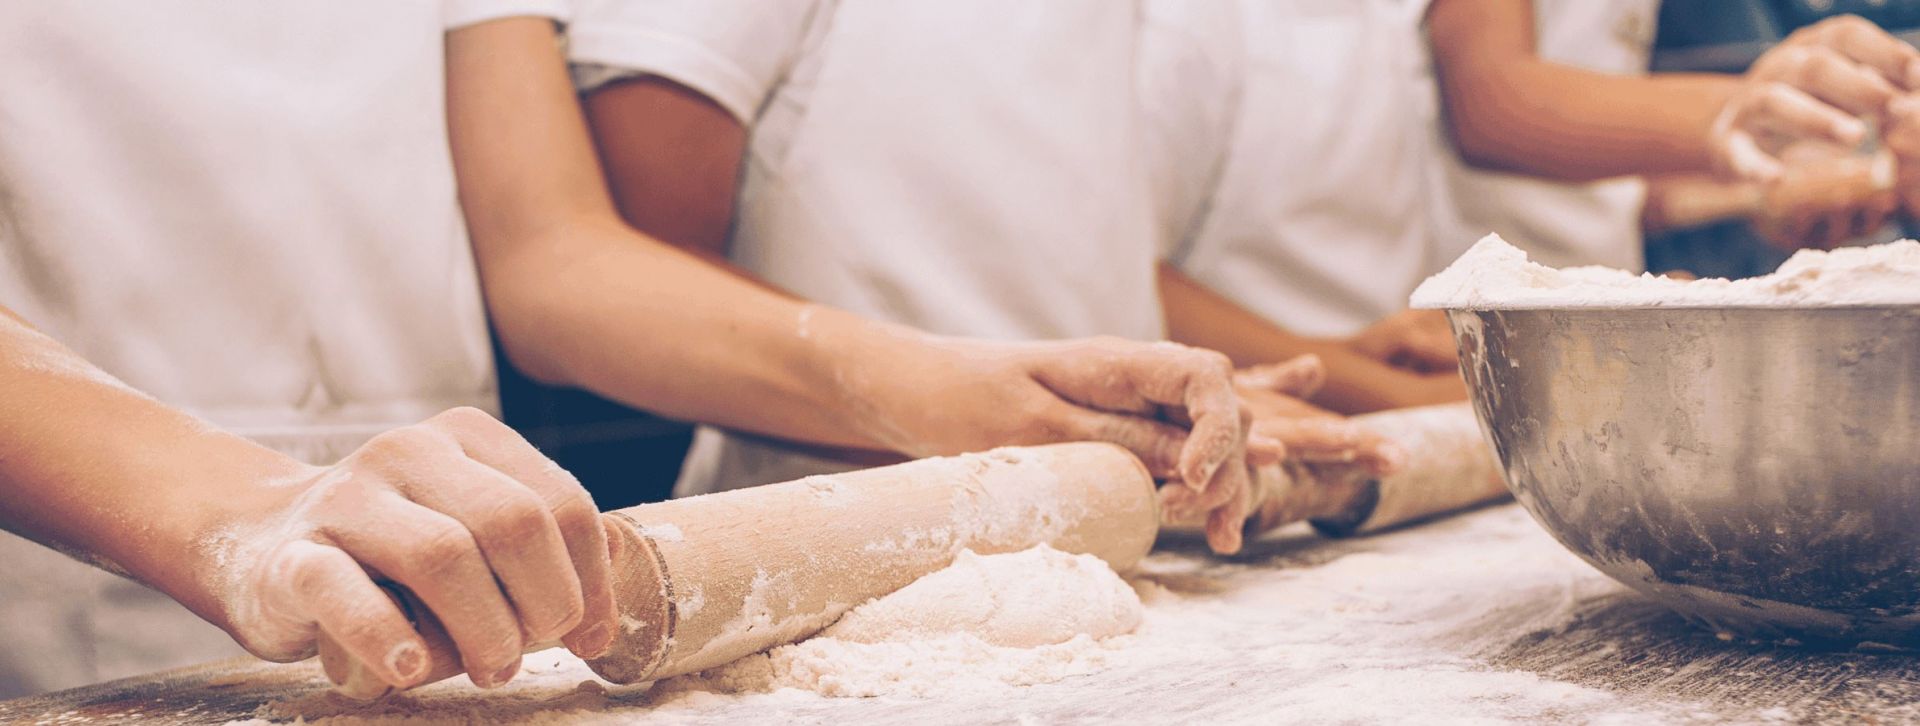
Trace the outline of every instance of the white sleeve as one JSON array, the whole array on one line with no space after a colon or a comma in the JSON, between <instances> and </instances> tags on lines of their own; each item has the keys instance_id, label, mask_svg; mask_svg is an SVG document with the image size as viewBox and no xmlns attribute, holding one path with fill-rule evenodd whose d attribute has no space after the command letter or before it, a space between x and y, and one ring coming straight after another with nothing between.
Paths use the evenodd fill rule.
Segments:
<instances>
[{"instance_id":1,"label":"white sleeve","mask_svg":"<svg viewBox=\"0 0 1920 726\"><path fill-rule=\"evenodd\" d=\"M693 89L713 99L744 124L752 124L763 101L786 74L807 43L810 33L830 12L820 0L574 0L568 31L569 57L576 67L575 80L584 92L609 82L634 75L658 75Z\"/></svg>"},{"instance_id":2,"label":"white sleeve","mask_svg":"<svg viewBox=\"0 0 1920 726\"><path fill-rule=\"evenodd\" d=\"M532 16L545 17L564 22L568 16L568 0L443 0L441 5L444 29L450 30L491 20L516 16Z\"/></svg>"}]
</instances>

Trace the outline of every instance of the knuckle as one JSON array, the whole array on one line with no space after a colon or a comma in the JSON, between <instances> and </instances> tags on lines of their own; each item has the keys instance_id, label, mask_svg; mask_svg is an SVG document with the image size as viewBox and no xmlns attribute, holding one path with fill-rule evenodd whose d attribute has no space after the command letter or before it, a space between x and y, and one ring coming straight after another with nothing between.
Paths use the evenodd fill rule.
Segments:
<instances>
[{"instance_id":1,"label":"knuckle","mask_svg":"<svg viewBox=\"0 0 1920 726\"><path fill-rule=\"evenodd\" d=\"M446 410L428 420L423 425L455 435L491 437L512 431L492 415L471 406L462 406Z\"/></svg>"},{"instance_id":2,"label":"knuckle","mask_svg":"<svg viewBox=\"0 0 1920 726\"><path fill-rule=\"evenodd\" d=\"M535 498L528 496L507 496L493 504L480 518L479 528L483 531L476 533L480 538L519 542L536 537L550 526L548 512Z\"/></svg>"},{"instance_id":3,"label":"knuckle","mask_svg":"<svg viewBox=\"0 0 1920 726\"><path fill-rule=\"evenodd\" d=\"M477 544L472 534L464 528L457 525L449 524L429 528L417 537L411 546L409 565L417 575L430 578L442 578L458 572L474 563L480 557Z\"/></svg>"},{"instance_id":4,"label":"knuckle","mask_svg":"<svg viewBox=\"0 0 1920 726\"><path fill-rule=\"evenodd\" d=\"M593 528L599 526L598 507L582 489L578 495L565 496L551 507L551 516L564 533L590 532Z\"/></svg>"},{"instance_id":5,"label":"knuckle","mask_svg":"<svg viewBox=\"0 0 1920 726\"><path fill-rule=\"evenodd\" d=\"M371 439L361 447L360 453L368 457L379 459L407 458L440 448L440 442L437 436L419 426L408 426L382 432Z\"/></svg>"}]
</instances>

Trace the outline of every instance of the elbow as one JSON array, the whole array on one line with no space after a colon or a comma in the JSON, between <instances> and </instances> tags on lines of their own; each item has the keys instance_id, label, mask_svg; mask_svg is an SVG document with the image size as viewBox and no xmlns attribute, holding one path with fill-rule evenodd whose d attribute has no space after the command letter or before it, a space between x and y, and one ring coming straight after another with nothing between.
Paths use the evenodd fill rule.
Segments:
<instances>
[{"instance_id":1,"label":"elbow","mask_svg":"<svg viewBox=\"0 0 1920 726\"><path fill-rule=\"evenodd\" d=\"M557 348L551 339L552 329L540 326L537 321L538 315L509 305L499 304L489 295L488 308L497 347L504 362L529 380L548 386L571 386L577 383L565 364L564 356L556 355Z\"/></svg>"},{"instance_id":2,"label":"elbow","mask_svg":"<svg viewBox=\"0 0 1920 726\"><path fill-rule=\"evenodd\" d=\"M1487 171L1506 172L1526 171L1513 157L1511 145L1497 132L1506 122L1485 112L1459 108L1449 103L1445 117L1447 136L1456 155L1468 166Z\"/></svg>"}]
</instances>

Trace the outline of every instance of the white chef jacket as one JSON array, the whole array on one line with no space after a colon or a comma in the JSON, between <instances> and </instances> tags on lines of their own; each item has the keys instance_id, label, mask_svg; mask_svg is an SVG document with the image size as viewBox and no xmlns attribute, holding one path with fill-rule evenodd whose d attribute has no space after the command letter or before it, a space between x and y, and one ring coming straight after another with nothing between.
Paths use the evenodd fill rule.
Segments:
<instances>
[{"instance_id":1,"label":"white chef jacket","mask_svg":"<svg viewBox=\"0 0 1920 726\"><path fill-rule=\"evenodd\" d=\"M1496 232L1528 251L1533 259L1552 266L1603 265L1637 272L1644 266L1641 214L1647 189L1641 177L1626 177L1587 183L1560 183L1513 174L1479 170L1468 166L1455 151L1443 123L1434 125L1435 170L1447 201L1436 205L1435 238L1442 263L1452 260L1489 232ZM1648 72L1660 0L1534 0L1536 40L1539 55L1547 60L1597 72L1639 76Z\"/></svg>"},{"instance_id":2,"label":"white chef jacket","mask_svg":"<svg viewBox=\"0 0 1920 726\"><path fill-rule=\"evenodd\" d=\"M1426 65L1420 26L1426 0L1238 0L1245 81L1225 163L1204 216L1187 236L1174 261L1190 276L1241 305L1295 332L1310 335L1347 335L1404 306L1407 293L1436 266L1429 220L1435 199L1429 167L1438 102Z\"/></svg>"},{"instance_id":3,"label":"white chef jacket","mask_svg":"<svg viewBox=\"0 0 1920 726\"><path fill-rule=\"evenodd\" d=\"M416 422L455 405L497 409L489 339L474 266L456 199L444 117L444 30L505 15L559 16L559 0L455 0L401 3L367 0L238 3L213 0L90 0L76 3L0 3L0 302L132 387L310 463L330 463L380 431ZM71 686L240 652L228 637L154 591L81 565L11 535L0 535L0 697Z\"/></svg>"},{"instance_id":4,"label":"white chef jacket","mask_svg":"<svg viewBox=\"0 0 1920 726\"><path fill-rule=\"evenodd\" d=\"M1164 329L1153 277L1162 242L1137 116L1135 67L1142 53L1142 12L1136 3L1111 0L855 0L767 3L754 0L608 0L577 3L568 34L577 77L587 89L626 74L663 76L706 94L751 128L730 251L733 261L783 289L828 305L938 333L1002 339L1060 338L1103 334L1158 340ZM683 495L780 481L847 467L841 463L801 455L778 443L702 430L675 491Z\"/></svg>"}]
</instances>

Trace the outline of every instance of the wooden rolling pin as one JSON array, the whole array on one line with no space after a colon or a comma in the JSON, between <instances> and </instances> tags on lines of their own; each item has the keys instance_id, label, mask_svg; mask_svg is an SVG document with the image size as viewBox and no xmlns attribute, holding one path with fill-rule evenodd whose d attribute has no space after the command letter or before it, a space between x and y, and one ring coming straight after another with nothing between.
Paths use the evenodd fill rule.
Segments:
<instances>
[{"instance_id":1,"label":"wooden rolling pin","mask_svg":"<svg viewBox=\"0 0 1920 726\"><path fill-rule=\"evenodd\" d=\"M1124 572L1148 552L1159 530L1154 483L1143 465L1128 451L1110 444L1074 443L921 460L897 465L632 507L602 514L610 541L620 628L610 652L588 664L605 680L626 684L695 672L812 635L856 605L889 593L948 565L963 548L984 554L1018 551L1044 543L1066 552L1094 554ZM320 658L342 694L363 699L377 698L391 690L324 637ZM432 647L434 681L461 673L454 646L412 595L393 589Z\"/></svg>"},{"instance_id":2,"label":"wooden rolling pin","mask_svg":"<svg viewBox=\"0 0 1920 726\"><path fill-rule=\"evenodd\" d=\"M1370 533L1465 509L1510 496L1489 443L1482 433L1469 403L1460 403L1388 411L1356 417L1356 421L1400 445L1410 456L1401 471L1379 478L1355 474L1345 467L1323 468L1311 472L1318 480L1333 482L1335 488L1349 490L1352 495L1336 509L1307 517L1317 531L1329 536L1348 536Z\"/></svg>"},{"instance_id":3,"label":"wooden rolling pin","mask_svg":"<svg viewBox=\"0 0 1920 726\"><path fill-rule=\"evenodd\" d=\"M1467 402L1396 410L1354 417L1354 421L1399 444L1409 455L1405 466L1392 475L1375 478L1350 466L1291 463L1255 470L1256 506L1245 531L1249 537L1304 520L1324 535L1337 537L1369 533L1425 519L1502 498L1508 494L1491 451ZM1186 530L1198 525L1193 522L1168 525Z\"/></svg>"}]
</instances>

